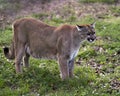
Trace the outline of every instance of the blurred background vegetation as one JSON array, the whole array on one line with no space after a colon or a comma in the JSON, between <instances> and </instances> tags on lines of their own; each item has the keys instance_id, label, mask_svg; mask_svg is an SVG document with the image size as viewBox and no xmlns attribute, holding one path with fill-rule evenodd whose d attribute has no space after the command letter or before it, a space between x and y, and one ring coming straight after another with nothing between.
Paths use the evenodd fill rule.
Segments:
<instances>
[{"instance_id":1,"label":"blurred background vegetation","mask_svg":"<svg viewBox=\"0 0 120 96\"><path fill-rule=\"evenodd\" d=\"M67 19L69 21L76 20L77 18L81 19L79 18L86 16L94 15L95 18L103 18L108 16L109 18L109 15L119 15L120 11L120 9L119 5L120 1L118 0L0 0L0 19L6 22L6 20L9 24L9 22L13 22L16 18L18 18L26 16L32 16L42 20L45 20L52 19L56 21L57 18L61 18L62 20ZM64 22L60 20L59 22ZM116 6L111 6L114 5Z\"/></svg>"}]
</instances>

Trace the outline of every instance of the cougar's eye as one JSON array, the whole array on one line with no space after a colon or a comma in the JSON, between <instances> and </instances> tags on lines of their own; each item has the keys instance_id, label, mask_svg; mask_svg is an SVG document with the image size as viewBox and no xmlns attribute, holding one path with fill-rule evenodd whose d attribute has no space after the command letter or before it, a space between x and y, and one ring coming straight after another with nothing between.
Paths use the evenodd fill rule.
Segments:
<instances>
[{"instance_id":1,"label":"cougar's eye","mask_svg":"<svg viewBox=\"0 0 120 96\"><path fill-rule=\"evenodd\" d=\"M94 32L90 32L92 33L87 33L87 35L94 35L96 33Z\"/></svg>"},{"instance_id":2,"label":"cougar's eye","mask_svg":"<svg viewBox=\"0 0 120 96\"><path fill-rule=\"evenodd\" d=\"M95 33L96 32L91 33L94 35Z\"/></svg>"}]
</instances>

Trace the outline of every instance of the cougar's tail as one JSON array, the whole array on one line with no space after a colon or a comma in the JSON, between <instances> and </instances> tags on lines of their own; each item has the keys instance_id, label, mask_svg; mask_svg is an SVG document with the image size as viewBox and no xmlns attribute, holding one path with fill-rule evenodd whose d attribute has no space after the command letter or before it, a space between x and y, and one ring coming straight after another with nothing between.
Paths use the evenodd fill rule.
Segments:
<instances>
[{"instance_id":1,"label":"cougar's tail","mask_svg":"<svg viewBox=\"0 0 120 96\"><path fill-rule=\"evenodd\" d=\"M11 48L5 47L3 48L4 54L7 59L13 60L15 58L14 45L14 44L13 41L10 47Z\"/></svg>"}]
</instances>

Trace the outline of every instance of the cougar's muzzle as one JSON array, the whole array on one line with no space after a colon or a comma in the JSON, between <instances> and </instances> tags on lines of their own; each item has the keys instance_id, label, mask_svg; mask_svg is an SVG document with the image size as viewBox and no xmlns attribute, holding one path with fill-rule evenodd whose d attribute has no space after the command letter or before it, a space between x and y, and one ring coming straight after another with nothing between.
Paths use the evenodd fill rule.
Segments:
<instances>
[{"instance_id":1,"label":"cougar's muzzle","mask_svg":"<svg viewBox=\"0 0 120 96\"><path fill-rule=\"evenodd\" d=\"M92 42L96 40L96 36L94 35L92 36L88 36L87 39L89 42Z\"/></svg>"}]
</instances>

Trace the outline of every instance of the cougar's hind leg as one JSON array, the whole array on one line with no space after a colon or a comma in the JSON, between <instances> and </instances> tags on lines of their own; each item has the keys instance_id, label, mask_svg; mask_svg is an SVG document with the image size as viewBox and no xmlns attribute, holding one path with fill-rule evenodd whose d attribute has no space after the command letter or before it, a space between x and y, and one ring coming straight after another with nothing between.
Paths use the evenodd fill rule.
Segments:
<instances>
[{"instance_id":1,"label":"cougar's hind leg","mask_svg":"<svg viewBox=\"0 0 120 96\"><path fill-rule=\"evenodd\" d=\"M29 67L29 60L30 56L26 51L23 59L23 64L25 67Z\"/></svg>"},{"instance_id":2,"label":"cougar's hind leg","mask_svg":"<svg viewBox=\"0 0 120 96\"><path fill-rule=\"evenodd\" d=\"M15 53L15 68L17 73L21 73L22 71L21 65L23 56L24 56L25 51L25 47L24 44L21 44L17 46L16 46L15 50L16 48Z\"/></svg>"}]
</instances>

